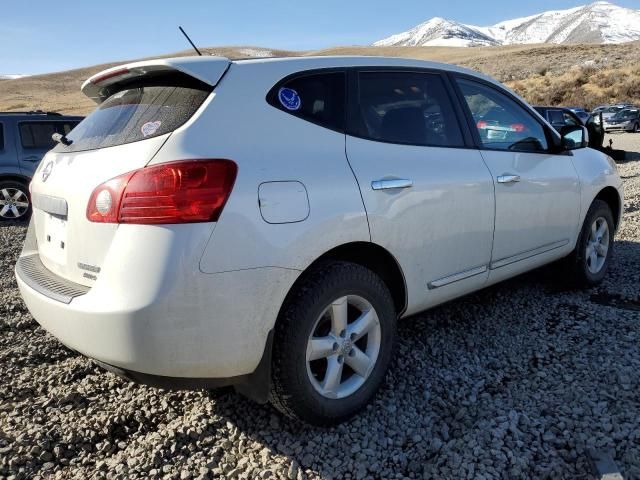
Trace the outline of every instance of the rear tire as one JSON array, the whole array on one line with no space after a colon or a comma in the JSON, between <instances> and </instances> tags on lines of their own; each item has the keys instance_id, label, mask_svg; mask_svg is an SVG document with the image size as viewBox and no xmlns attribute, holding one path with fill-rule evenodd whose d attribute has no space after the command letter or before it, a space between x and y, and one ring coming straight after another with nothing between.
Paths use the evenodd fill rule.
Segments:
<instances>
[{"instance_id":1,"label":"rear tire","mask_svg":"<svg viewBox=\"0 0 640 480\"><path fill-rule=\"evenodd\" d=\"M278 409L290 418L320 426L326 426L342 422L363 409L372 399L382 382L393 356L396 333L396 313L391 295L385 284L374 272L360 265L344 262L331 262L323 265L308 274L287 298L277 321L274 341L270 401Z\"/></svg>"},{"instance_id":2,"label":"rear tire","mask_svg":"<svg viewBox=\"0 0 640 480\"><path fill-rule=\"evenodd\" d=\"M0 180L0 221L21 221L28 220L31 214L31 204L28 187L25 183L19 181L9 180Z\"/></svg>"},{"instance_id":3,"label":"rear tire","mask_svg":"<svg viewBox=\"0 0 640 480\"><path fill-rule=\"evenodd\" d=\"M608 269L613 252L615 227L611 210L608 204L601 200L594 200L588 211L574 251L567 259L567 264L569 269L570 279L575 286L592 287L601 283Z\"/></svg>"},{"instance_id":4,"label":"rear tire","mask_svg":"<svg viewBox=\"0 0 640 480\"><path fill-rule=\"evenodd\" d=\"M633 131L633 133L639 133L640 131L640 124L638 123L637 122L634 126Z\"/></svg>"}]
</instances>

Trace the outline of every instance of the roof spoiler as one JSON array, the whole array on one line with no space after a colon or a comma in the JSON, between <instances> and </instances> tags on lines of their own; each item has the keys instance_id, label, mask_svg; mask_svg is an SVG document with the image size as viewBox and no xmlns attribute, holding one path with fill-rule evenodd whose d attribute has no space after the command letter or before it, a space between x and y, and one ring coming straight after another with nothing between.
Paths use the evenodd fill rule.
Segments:
<instances>
[{"instance_id":1,"label":"roof spoiler","mask_svg":"<svg viewBox=\"0 0 640 480\"><path fill-rule=\"evenodd\" d=\"M81 90L85 95L99 104L108 97L113 86L119 83L136 78L163 72L178 71L190 76L207 84L215 87L230 66L231 61L225 57L202 56L198 57L182 57L150 60L131 63L110 68L94 75L83 83Z\"/></svg>"}]
</instances>

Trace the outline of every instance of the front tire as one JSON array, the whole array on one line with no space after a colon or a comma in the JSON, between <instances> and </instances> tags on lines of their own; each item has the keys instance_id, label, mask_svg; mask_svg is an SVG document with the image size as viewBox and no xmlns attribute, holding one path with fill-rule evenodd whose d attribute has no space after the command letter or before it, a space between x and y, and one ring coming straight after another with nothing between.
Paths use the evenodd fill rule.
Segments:
<instances>
[{"instance_id":1,"label":"front tire","mask_svg":"<svg viewBox=\"0 0 640 480\"><path fill-rule=\"evenodd\" d=\"M270 402L288 417L315 425L326 426L342 422L362 410L373 397L381 384L393 355L396 333L396 314L391 294L382 280L372 271L362 266L345 262L332 262L319 267L305 277L288 297L278 319L274 342Z\"/></svg>"},{"instance_id":2,"label":"front tire","mask_svg":"<svg viewBox=\"0 0 640 480\"><path fill-rule=\"evenodd\" d=\"M574 251L568 258L568 262L572 281L578 286L592 287L601 283L608 269L613 252L615 226L612 213L608 204L601 200L595 200L588 211Z\"/></svg>"},{"instance_id":3,"label":"front tire","mask_svg":"<svg viewBox=\"0 0 640 480\"><path fill-rule=\"evenodd\" d=\"M18 221L27 220L31 213L31 204L27 185L22 182L10 180L0 180L0 221Z\"/></svg>"}]
</instances>

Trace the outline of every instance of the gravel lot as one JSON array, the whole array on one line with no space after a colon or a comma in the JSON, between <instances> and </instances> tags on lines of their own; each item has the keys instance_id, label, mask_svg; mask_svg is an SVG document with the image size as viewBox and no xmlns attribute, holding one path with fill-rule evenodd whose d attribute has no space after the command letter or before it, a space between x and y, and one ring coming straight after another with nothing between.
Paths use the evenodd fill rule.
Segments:
<instances>
[{"instance_id":1,"label":"gravel lot","mask_svg":"<svg viewBox=\"0 0 640 480\"><path fill-rule=\"evenodd\" d=\"M566 290L556 280L558 271L551 267L511 280L401 323L399 355L376 402L351 422L332 429L316 429L289 422L268 406L259 406L232 393L168 392L127 383L60 345L31 318L20 298L13 277L13 265L19 253L25 226L2 224L0 232L0 477L107 478L407 478L592 478L588 451L609 451L626 478L640 478L640 176L640 160L618 165L625 182L625 222L618 234L614 264L605 282L597 289L584 291ZM623 148L621 135L616 135L614 148ZM640 151L640 138L625 138L625 142L639 142L636 151Z\"/></svg>"}]
</instances>

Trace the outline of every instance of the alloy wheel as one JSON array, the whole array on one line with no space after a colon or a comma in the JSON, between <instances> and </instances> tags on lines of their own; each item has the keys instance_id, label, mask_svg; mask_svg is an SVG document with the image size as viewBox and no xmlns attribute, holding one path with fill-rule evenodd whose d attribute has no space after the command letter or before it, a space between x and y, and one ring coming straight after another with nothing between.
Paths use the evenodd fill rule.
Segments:
<instances>
[{"instance_id":1,"label":"alloy wheel","mask_svg":"<svg viewBox=\"0 0 640 480\"><path fill-rule=\"evenodd\" d=\"M588 270L593 274L599 273L602 269L606 261L609 248L610 236L609 227L607 222L604 217L599 217L592 223L586 249L585 256Z\"/></svg>"},{"instance_id":2,"label":"alloy wheel","mask_svg":"<svg viewBox=\"0 0 640 480\"><path fill-rule=\"evenodd\" d=\"M344 398L356 392L368 379L376 364L381 346L381 328L378 316L372 305L365 299L356 295L348 295L336 299L324 310L315 323L308 341L306 352L307 371L309 379L317 392L324 397L333 399Z\"/></svg>"},{"instance_id":3,"label":"alloy wheel","mask_svg":"<svg viewBox=\"0 0 640 480\"><path fill-rule=\"evenodd\" d=\"M23 191L19 189L10 187L0 189L0 217L4 219L19 219L25 215L29 208L29 200L27 194Z\"/></svg>"}]
</instances>

